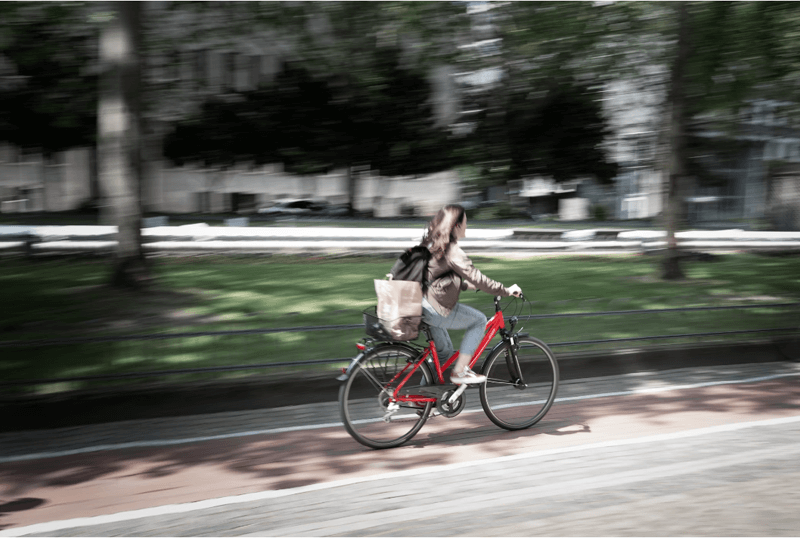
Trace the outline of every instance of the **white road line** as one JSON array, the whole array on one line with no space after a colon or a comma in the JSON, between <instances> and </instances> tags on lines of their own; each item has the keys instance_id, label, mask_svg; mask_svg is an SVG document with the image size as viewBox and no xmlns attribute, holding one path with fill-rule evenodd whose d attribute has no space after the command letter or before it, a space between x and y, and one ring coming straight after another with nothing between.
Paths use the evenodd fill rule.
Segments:
<instances>
[{"instance_id":1,"label":"white road line","mask_svg":"<svg viewBox=\"0 0 800 538\"><path fill-rule=\"evenodd\" d=\"M344 427L341 422L326 423L259 430L187 438L144 441L137 441L114 444L98 445L60 451L46 452L4 457L0 457L0 464L66 456L102 451L120 450L124 449L169 446L260 435L273 435L297 431L307 431L335 427ZM669 385L661 387L643 388L624 391L611 392L588 395L556 398L556 403L609 397L648 394L680 390L685 390L723 385L752 383L766 381L785 377L800 376L800 372L789 372L764 376L680 385ZM464 414L482 412L482 409L464 410ZM499 408L527 405L525 402L520 404L509 404Z\"/></svg>"},{"instance_id":2,"label":"white road line","mask_svg":"<svg viewBox=\"0 0 800 538\"><path fill-rule=\"evenodd\" d=\"M144 518L186 513L218 507L285 497L310 492L331 489L361 483L422 475L434 472L442 472L486 465L606 448L651 443L657 443L679 439L736 431L757 427L774 426L800 422L800 415L788 417L722 425L643 437L610 441L567 447L529 452L505 456L444 465L432 466L368 476L352 478L281 490L272 490L187 503L166 505L100 516L86 517L42 523L0 531L0 537L11 536L22 536L30 534L47 534L64 529L107 524Z\"/></svg>"},{"instance_id":3,"label":"white road line","mask_svg":"<svg viewBox=\"0 0 800 538\"><path fill-rule=\"evenodd\" d=\"M68 450L21 455L17 456L1 457L0 463L4 463L67 456L91 452L117 450L131 448L154 447L167 446L251 436L275 434L343 426L341 422L296 426L263 430L256 430L215 435L186 438L145 441L136 441L124 443L91 446Z\"/></svg>"},{"instance_id":4,"label":"white road line","mask_svg":"<svg viewBox=\"0 0 800 538\"><path fill-rule=\"evenodd\" d=\"M588 395L556 398L555 403L619 396L649 394L681 390L703 388L722 385L752 383L766 381L784 377L800 376L800 372L787 372L789 373L774 374L766 376L734 380L727 380L680 385L669 385L661 387L656 387L636 389L628 391L622 391L603 393ZM516 403L497 406L496 408L506 408L527 405L530 403ZM543 403L544 400L531 403Z\"/></svg>"}]
</instances>

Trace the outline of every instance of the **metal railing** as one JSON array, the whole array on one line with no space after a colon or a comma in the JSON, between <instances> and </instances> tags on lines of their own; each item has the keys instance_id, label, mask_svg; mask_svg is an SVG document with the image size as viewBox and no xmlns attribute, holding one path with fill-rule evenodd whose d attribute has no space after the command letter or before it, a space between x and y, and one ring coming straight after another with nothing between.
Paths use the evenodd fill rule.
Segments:
<instances>
[{"instance_id":1,"label":"metal railing","mask_svg":"<svg viewBox=\"0 0 800 538\"><path fill-rule=\"evenodd\" d=\"M281 333L363 329L364 324L340 324L336 325L286 327L280 328L190 332L66 338L56 339L0 341L0 348L20 347L25 348L95 343L156 340L218 336L260 335ZM353 357L342 358L320 359L210 367L204 367L98 375L77 376L57 378L8 381L0 383L0 388L14 387L84 381L107 381L191 374L204 374L284 367L348 363ZM761 304L628 310L550 314L521 315L515 316L521 320L575 318L595 316L637 315L708 311L800 307L800 303L767 303ZM800 325L775 328L644 336L547 343L551 347L563 347L632 342L755 334L800 333Z\"/></svg>"}]
</instances>

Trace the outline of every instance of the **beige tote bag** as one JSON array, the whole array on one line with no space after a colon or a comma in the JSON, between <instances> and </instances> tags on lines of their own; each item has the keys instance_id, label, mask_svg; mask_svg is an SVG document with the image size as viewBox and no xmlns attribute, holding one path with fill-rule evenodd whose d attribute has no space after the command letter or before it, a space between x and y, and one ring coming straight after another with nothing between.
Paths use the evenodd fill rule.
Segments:
<instances>
[{"instance_id":1,"label":"beige tote bag","mask_svg":"<svg viewBox=\"0 0 800 538\"><path fill-rule=\"evenodd\" d=\"M397 280L375 280L375 289L378 300L376 314L384 328L394 340L402 341L416 339L418 336L422 313L422 290L420 282Z\"/></svg>"}]
</instances>

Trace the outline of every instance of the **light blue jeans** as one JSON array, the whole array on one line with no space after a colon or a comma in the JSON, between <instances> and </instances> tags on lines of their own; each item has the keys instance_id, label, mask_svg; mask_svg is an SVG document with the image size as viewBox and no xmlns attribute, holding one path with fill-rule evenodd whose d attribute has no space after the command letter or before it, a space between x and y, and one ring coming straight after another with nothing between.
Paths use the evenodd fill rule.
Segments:
<instances>
[{"instance_id":1,"label":"light blue jeans","mask_svg":"<svg viewBox=\"0 0 800 538\"><path fill-rule=\"evenodd\" d=\"M458 303L452 310L449 316L441 316L424 297L422 303L423 308L422 317L423 321L431 327L431 332L435 342L438 355L442 364L454 353L454 348L447 329L466 329L460 348L460 354L473 354L477 348L484 335L487 318L483 313L472 307Z\"/></svg>"}]
</instances>

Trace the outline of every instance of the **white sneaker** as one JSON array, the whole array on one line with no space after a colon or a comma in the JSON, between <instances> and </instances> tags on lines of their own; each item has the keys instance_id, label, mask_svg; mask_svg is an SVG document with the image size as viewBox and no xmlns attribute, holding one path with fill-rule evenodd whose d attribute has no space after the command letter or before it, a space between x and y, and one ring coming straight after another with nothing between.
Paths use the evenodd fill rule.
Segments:
<instances>
[{"instance_id":1,"label":"white sneaker","mask_svg":"<svg viewBox=\"0 0 800 538\"><path fill-rule=\"evenodd\" d=\"M458 385L465 384L478 384L485 383L487 380L486 376L477 374L469 368L465 368L462 372L453 372L450 378L451 382Z\"/></svg>"}]
</instances>

